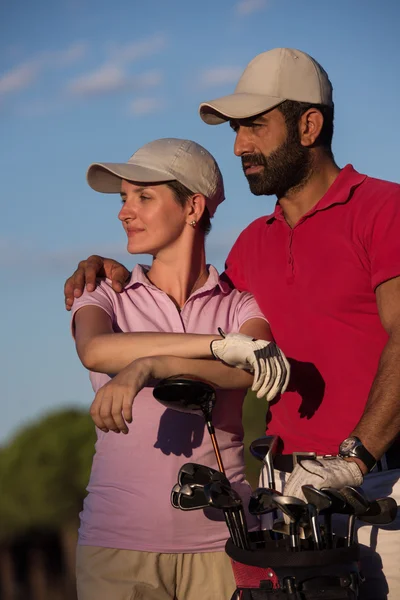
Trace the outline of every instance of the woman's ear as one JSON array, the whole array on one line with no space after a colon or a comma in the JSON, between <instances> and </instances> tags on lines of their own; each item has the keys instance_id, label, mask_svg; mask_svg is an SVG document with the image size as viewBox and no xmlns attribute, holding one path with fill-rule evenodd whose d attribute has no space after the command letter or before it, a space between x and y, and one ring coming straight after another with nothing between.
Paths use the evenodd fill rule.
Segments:
<instances>
[{"instance_id":1,"label":"woman's ear","mask_svg":"<svg viewBox=\"0 0 400 600\"><path fill-rule=\"evenodd\" d=\"M197 193L190 197L188 203L189 207L188 216L191 220L195 220L197 224L199 222L203 214L206 207L206 201L205 196L199 193Z\"/></svg>"}]
</instances>

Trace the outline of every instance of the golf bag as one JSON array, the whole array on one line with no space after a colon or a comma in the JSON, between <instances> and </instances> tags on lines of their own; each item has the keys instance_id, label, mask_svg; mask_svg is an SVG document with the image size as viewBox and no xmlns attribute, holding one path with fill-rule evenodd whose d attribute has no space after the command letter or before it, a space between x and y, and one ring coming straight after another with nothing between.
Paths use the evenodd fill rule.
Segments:
<instances>
[{"instance_id":1,"label":"golf bag","mask_svg":"<svg viewBox=\"0 0 400 600\"><path fill-rule=\"evenodd\" d=\"M226 545L226 552L231 558L237 589L231 600L357 600L359 584L361 580L358 567L359 549L357 543L350 547L344 547L344 540L337 540L336 548L317 551L313 550L309 540L301 540L301 552L292 552L287 546L285 540L272 540L268 531L250 532L250 537L253 549L249 551L238 548L229 539Z\"/></svg>"}]
</instances>

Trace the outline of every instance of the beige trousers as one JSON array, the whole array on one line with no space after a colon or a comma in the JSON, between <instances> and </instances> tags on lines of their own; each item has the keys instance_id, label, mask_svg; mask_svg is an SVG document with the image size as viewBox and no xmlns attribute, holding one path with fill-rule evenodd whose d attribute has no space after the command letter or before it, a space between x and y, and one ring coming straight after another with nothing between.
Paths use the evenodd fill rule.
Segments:
<instances>
[{"instance_id":1,"label":"beige trousers","mask_svg":"<svg viewBox=\"0 0 400 600\"><path fill-rule=\"evenodd\" d=\"M229 557L223 552L184 554L171 554L112 549L100 547L78 545L76 567L78 600L230 600L236 587Z\"/></svg>"}]
</instances>

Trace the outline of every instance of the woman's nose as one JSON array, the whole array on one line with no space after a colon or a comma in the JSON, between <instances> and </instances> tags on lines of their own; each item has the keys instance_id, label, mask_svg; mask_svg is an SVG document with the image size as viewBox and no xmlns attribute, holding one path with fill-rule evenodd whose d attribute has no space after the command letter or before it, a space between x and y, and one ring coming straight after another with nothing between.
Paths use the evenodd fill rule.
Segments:
<instances>
[{"instance_id":1,"label":"woman's nose","mask_svg":"<svg viewBox=\"0 0 400 600\"><path fill-rule=\"evenodd\" d=\"M125 201L122 206L119 212L118 217L121 221L124 221L128 219L133 219L135 216L135 211L133 207L126 201Z\"/></svg>"}]
</instances>

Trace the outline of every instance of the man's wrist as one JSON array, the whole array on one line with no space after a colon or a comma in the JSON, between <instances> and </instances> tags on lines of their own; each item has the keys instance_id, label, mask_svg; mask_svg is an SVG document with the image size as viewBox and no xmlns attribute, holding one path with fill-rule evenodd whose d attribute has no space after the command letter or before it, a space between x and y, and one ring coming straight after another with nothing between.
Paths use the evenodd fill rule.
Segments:
<instances>
[{"instance_id":1,"label":"man's wrist","mask_svg":"<svg viewBox=\"0 0 400 600\"><path fill-rule=\"evenodd\" d=\"M365 474L371 471L376 466L376 458L364 445L362 441L358 436L353 435L343 440L339 447L339 456L344 459L356 461L363 474Z\"/></svg>"},{"instance_id":2,"label":"man's wrist","mask_svg":"<svg viewBox=\"0 0 400 600\"><path fill-rule=\"evenodd\" d=\"M367 466L365 465L361 459L354 457L347 457L342 460L344 460L348 462L354 462L357 464L361 471L363 475L369 474L368 473L369 471Z\"/></svg>"}]
</instances>

